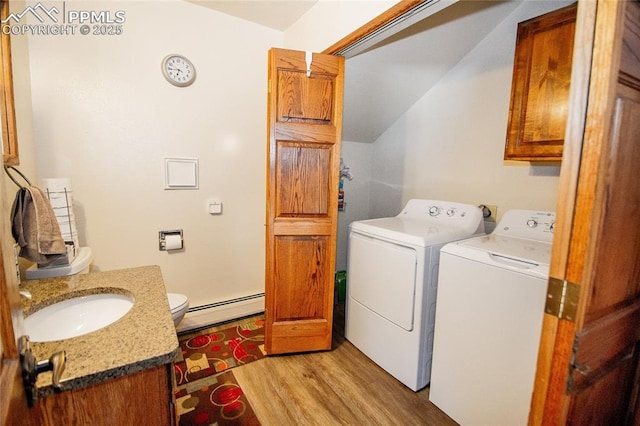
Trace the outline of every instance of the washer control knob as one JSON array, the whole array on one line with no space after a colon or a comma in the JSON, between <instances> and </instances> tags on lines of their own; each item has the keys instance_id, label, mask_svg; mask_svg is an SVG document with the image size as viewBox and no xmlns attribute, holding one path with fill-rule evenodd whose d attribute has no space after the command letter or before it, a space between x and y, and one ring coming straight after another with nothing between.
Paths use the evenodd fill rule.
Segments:
<instances>
[{"instance_id":1,"label":"washer control knob","mask_svg":"<svg viewBox=\"0 0 640 426\"><path fill-rule=\"evenodd\" d=\"M447 215L447 216L451 217L455 215L456 211L452 208L451 208L449 209L448 209L446 213Z\"/></svg>"},{"instance_id":2,"label":"washer control knob","mask_svg":"<svg viewBox=\"0 0 640 426\"><path fill-rule=\"evenodd\" d=\"M529 228L533 228L537 227L538 224L536 220L534 219L530 219L528 220L527 220L526 224Z\"/></svg>"},{"instance_id":3,"label":"washer control knob","mask_svg":"<svg viewBox=\"0 0 640 426\"><path fill-rule=\"evenodd\" d=\"M428 211L429 215L433 217L438 216L440 212L440 208L436 206L431 206Z\"/></svg>"},{"instance_id":4,"label":"washer control knob","mask_svg":"<svg viewBox=\"0 0 640 426\"><path fill-rule=\"evenodd\" d=\"M555 228L555 222L551 222L550 227L549 225L549 230L552 234L554 232Z\"/></svg>"}]
</instances>

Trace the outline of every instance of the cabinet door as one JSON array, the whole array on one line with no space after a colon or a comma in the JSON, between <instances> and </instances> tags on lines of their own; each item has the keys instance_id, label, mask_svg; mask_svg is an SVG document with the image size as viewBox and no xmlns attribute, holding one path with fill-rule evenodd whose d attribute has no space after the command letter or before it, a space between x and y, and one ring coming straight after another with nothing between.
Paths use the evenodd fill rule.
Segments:
<instances>
[{"instance_id":1,"label":"cabinet door","mask_svg":"<svg viewBox=\"0 0 640 426\"><path fill-rule=\"evenodd\" d=\"M504 159L509 160L550 161L561 161L566 126L577 5L577 3L518 24L510 109Z\"/></svg>"}]
</instances>

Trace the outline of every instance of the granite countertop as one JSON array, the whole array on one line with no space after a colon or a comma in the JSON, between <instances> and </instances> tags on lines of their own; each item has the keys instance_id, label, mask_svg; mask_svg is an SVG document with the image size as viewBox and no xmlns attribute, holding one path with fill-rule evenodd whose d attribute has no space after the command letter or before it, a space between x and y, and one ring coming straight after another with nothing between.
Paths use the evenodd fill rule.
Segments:
<instances>
[{"instance_id":1,"label":"granite countertop","mask_svg":"<svg viewBox=\"0 0 640 426\"><path fill-rule=\"evenodd\" d=\"M38 361L47 359L55 352L66 350L66 366L61 379L62 391L79 388L172 362L178 351L178 341L167 298L167 294L159 266L146 266L134 268L36 280L23 281L19 289L30 291L32 300L22 299L22 305L25 317L34 312L51 304L74 297L99 293L117 293L133 297L134 303L130 311L117 321L101 329L78 337L48 342L31 342L31 348ZM39 374L37 381L38 396L45 396L54 392L51 371Z\"/></svg>"}]
</instances>

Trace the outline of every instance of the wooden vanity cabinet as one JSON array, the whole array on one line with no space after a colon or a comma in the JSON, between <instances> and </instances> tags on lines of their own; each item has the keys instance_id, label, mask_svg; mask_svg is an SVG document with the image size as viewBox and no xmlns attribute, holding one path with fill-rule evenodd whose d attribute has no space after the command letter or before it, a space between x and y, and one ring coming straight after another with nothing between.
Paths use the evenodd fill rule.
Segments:
<instances>
[{"instance_id":1,"label":"wooden vanity cabinet","mask_svg":"<svg viewBox=\"0 0 640 426\"><path fill-rule=\"evenodd\" d=\"M91 386L63 392L40 398L30 410L34 424L42 426L73 425L89 425L96 426L119 425L149 425L160 426L176 424L173 395L171 391L171 374L172 364L167 364L105 381Z\"/></svg>"},{"instance_id":2,"label":"wooden vanity cabinet","mask_svg":"<svg viewBox=\"0 0 640 426\"><path fill-rule=\"evenodd\" d=\"M577 4L573 4L518 24L510 106L504 160L548 161L561 161L567 118Z\"/></svg>"}]
</instances>

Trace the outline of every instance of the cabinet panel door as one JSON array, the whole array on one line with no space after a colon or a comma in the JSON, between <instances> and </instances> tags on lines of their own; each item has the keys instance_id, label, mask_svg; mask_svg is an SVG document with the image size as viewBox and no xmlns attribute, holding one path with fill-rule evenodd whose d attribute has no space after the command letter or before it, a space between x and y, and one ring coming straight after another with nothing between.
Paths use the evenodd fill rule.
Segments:
<instances>
[{"instance_id":1,"label":"cabinet panel door","mask_svg":"<svg viewBox=\"0 0 640 426\"><path fill-rule=\"evenodd\" d=\"M540 161L561 160L567 120L576 13L577 6L575 4L521 23L518 27L510 109L504 159L509 160L519 160Z\"/></svg>"}]
</instances>

